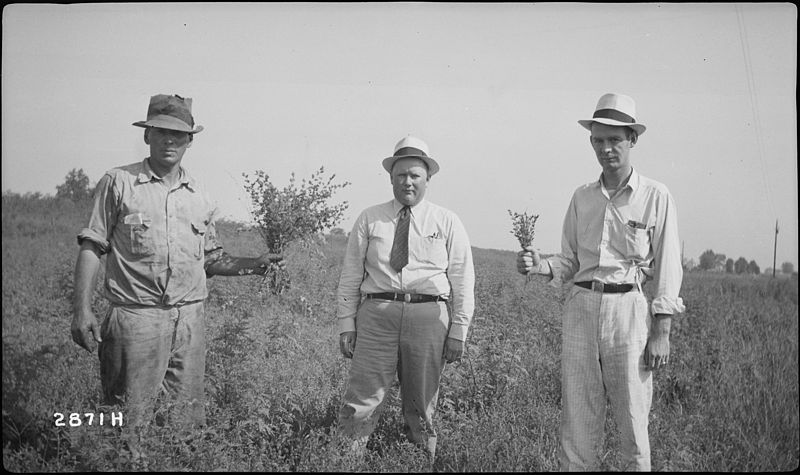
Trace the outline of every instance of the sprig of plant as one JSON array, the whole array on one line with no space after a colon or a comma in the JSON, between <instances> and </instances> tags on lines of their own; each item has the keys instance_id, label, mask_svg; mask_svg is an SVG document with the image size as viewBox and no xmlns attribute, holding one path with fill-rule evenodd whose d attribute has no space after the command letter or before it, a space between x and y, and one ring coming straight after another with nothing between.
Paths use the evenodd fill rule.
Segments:
<instances>
[{"instance_id":1,"label":"sprig of plant","mask_svg":"<svg viewBox=\"0 0 800 475\"><path fill-rule=\"evenodd\" d=\"M521 213L513 212L509 209L508 212L512 220L513 228L511 232L518 240L523 249L532 245L535 233L535 224L539 216L540 215L530 215L526 212ZM526 276L525 288L533 277L531 273Z\"/></svg>"},{"instance_id":2,"label":"sprig of plant","mask_svg":"<svg viewBox=\"0 0 800 475\"><path fill-rule=\"evenodd\" d=\"M533 242L535 231L535 224L539 216L540 215L528 215L527 212L519 213L508 210L508 212L512 220L513 228L511 232L518 240L522 248L530 246Z\"/></svg>"},{"instance_id":3,"label":"sprig of plant","mask_svg":"<svg viewBox=\"0 0 800 475\"><path fill-rule=\"evenodd\" d=\"M298 184L293 172L288 185L281 190L270 182L270 177L263 171L257 170L252 178L245 173L245 188L251 197L253 218L260 233L271 253L282 253L288 244L297 240L306 241L320 232L333 227L340 222L348 205L347 201L337 204L330 204L329 201L334 193L351 183L333 184L335 174L323 179L324 167L320 167L308 180L304 179ZM273 292L279 293L289 285L288 275L280 278L273 272Z\"/></svg>"}]
</instances>

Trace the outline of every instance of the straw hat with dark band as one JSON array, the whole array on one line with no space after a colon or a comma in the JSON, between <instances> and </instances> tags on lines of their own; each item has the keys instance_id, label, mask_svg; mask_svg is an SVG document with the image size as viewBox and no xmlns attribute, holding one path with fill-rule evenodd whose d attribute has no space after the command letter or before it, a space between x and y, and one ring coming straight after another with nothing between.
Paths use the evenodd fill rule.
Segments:
<instances>
[{"instance_id":1,"label":"straw hat with dark band","mask_svg":"<svg viewBox=\"0 0 800 475\"><path fill-rule=\"evenodd\" d=\"M613 126L622 126L629 127L635 131L638 135L642 135L646 129L646 125L636 122L636 110L634 100L628 96L619 94L609 93L604 95L599 99L594 113L592 119L579 120L578 123L590 131L592 122L596 122Z\"/></svg>"},{"instance_id":2,"label":"straw hat with dark band","mask_svg":"<svg viewBox=\"0 0 800 475\"><path fill-rule=\"evenodd\" d=\"M393 155L384 159L382 163L384 167L390 174L395 161L404 158L417 158L423 160L426 164L428 168L428 177L432 176L439 171L439 166L437 162L429 156L429 149L427 144L420 139L409 135L400 140L395 146Z\"/></svg>"}]
</instances>

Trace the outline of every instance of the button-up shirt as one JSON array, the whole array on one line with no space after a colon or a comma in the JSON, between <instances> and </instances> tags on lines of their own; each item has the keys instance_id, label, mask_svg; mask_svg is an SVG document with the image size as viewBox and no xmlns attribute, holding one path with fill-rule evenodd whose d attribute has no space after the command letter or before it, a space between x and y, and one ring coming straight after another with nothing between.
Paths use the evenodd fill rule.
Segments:
<instances>
[{"instance_id":1,"label":"button-up shirt","mask_svg":"<svg viewBox=\"0 0 800 475\"><path fill-rule=\"evenodd\" d=\"M684 306L679 294L683 275L675 203L665 185L640 175L634 170L626 183L611 197L600 179L580 187L574 193L563 224L561 253L542 261L541 271L547 272L547 265L554 276L551 285L558 286L583 281L596 281L606 283L629 283L639 286L648 279L653 279L655 284L654 298L651 306L653 314L673 314L683 312Z\"/></svg>"},{"instance_id":2,"label":"button-up shirt","mask_svg":"<svg viewBox=\"0 0 800 475\"><path fill-rule=\"evenodd\" d=\"M355 316L363 294L390 292L436 295L450 298L452 306L450 337L464 341L473 315L474 307L474 271L470 244L465 229L456 214L424 199L411 208L411 220L409 228L408 263L400 272L393 269L389 264L396 226L403 205L395 200L368 208L359 215L350 234L337 293L339 326L340 332L355 331Z\"/></svg>"},{"instance_id":3,"label":"button-up shirt","mask_svg":"<svg viewBox=\"0 0 800 475\"><path fill-rule=\"evenodd\" d=\"M194 178L181 167L179 179L171 188L154 173L146 160L110 170L99 181L95 191L94 206L88 227L81 230L78 236L78 243L88 238L106 257L105 294L111 303L121 305L153 305L172 306L203 300L207 295L205 266L222 254L222 248L216 236L214 221L216 207Z\"/></svg>"}]
</instances>

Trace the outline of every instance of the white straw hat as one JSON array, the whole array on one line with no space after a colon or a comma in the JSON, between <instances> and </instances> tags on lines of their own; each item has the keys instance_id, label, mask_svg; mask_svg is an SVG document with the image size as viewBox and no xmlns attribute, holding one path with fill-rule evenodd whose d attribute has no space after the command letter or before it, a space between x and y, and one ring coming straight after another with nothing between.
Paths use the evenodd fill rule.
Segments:
<instances>
[{"instance_id":1,"label":"white straw hat","mask_svg":"<svg viewBox=\"0 0 800 475\"><path fill-rule=\"evenodd\" d=\"M646 129L645 125L636 122L636 111L634 99L626 95L611 93L607 93L602 96L598 102L592 119L580 120L577 122L590 131L592 122L596 122L613 126L624 126L629 127L635 131L638 135L642 135Z\"/></svg>"},{"instance_id":2,"label":"white straw hat","mask_svg":"<svg viewBox=\"0 0 800 475\"><path fill-rule=\"evenodd\" d=\"M412 157L421 159L427 164L429 177L434 175L440 168L437 162L429 156L429 149L427 144L419 138L409 135L399 141L395 146L393 155L384 159L382 163L384 167L390 174L395 161L404 158Z\"/></svg>"}]
</instances>

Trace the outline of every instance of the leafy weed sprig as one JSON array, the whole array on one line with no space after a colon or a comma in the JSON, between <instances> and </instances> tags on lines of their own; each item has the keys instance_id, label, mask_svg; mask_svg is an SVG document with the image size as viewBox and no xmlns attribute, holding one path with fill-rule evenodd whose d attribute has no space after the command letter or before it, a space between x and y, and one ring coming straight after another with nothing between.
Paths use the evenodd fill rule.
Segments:
<instances>
[{"instance_id":1,"label":"leafy weed sprig","mask_svg":"<svg viewBox=\"0 0 800 475\"><path fill-rule=\"evenodd\" d=\"M530 215L526 212L521 213L513 212L509 209L508 212L512 220L513 227L511 232L518 240L523 249L532 245L535 233L535 224L540 215ZM526 277L526 287L528 282L530 282L532 275L528 274Z\"/></svg>"},{"instance_id":2,"label":"leafy weed sprig","mask_svg":"<svg viewBox=\"0 0 800 475\"><path fill-rule=\"evenodd\" d=\"M511 232L518 240L522 248L530 246L533 242L535 231L535 224L539 216L540 215L528 215L527 212L519 213L508 210L508 212L512 219L513 228Z\"/></svg>"}]
</instances>

